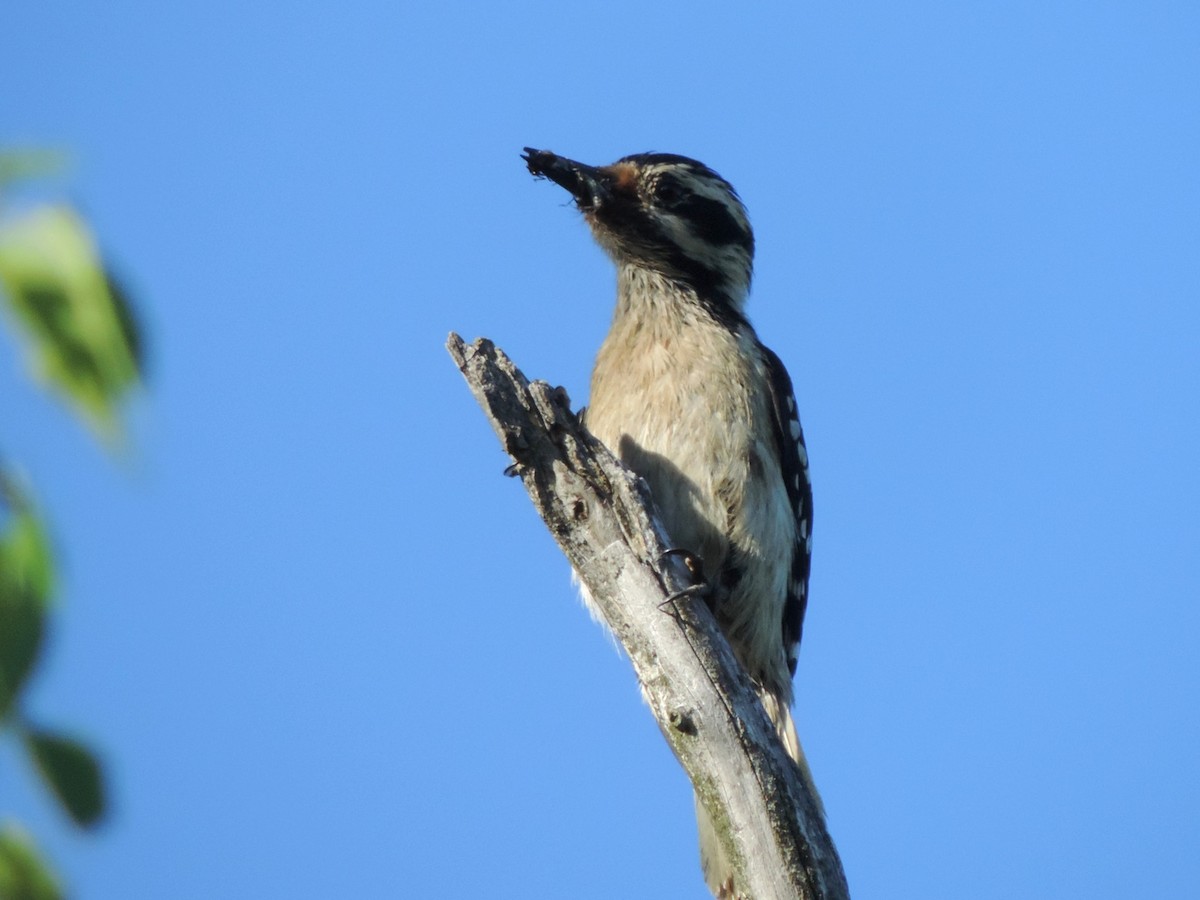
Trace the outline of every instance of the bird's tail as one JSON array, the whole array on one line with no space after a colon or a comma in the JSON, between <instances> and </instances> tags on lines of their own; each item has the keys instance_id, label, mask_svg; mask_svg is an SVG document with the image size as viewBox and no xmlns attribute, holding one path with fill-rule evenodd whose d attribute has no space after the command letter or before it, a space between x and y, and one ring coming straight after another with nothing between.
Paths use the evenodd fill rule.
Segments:
<instances>
[{"instance_id":1,"label":"bird's tail","mask_svg":"<svg viewBox=\"0 0 1200 900\"><path fill-rule=\"evenodd\" d=\"M745 896L739 890L734 881L733 869L711 820L697 797L696 808L702 870L708 886L718 900L736 900ZM817 806L819 813L824 817L824 810L799 739L789 705L782 697L760 688L760 699L788 755L797 763L802 777Z\"/></svg>"}]
</instances>

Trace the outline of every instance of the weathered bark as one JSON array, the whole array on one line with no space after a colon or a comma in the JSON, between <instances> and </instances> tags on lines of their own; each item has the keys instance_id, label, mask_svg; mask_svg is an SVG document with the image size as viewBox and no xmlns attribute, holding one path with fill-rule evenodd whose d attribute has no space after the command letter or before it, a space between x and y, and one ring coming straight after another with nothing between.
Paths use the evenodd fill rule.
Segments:
<instances>
[{"instance_id":1,"label":"weathered bark","mask_svg":"<svg viewBox=\"0 0 1200 900\"><path fill-rule=\"evenodd\" d=\"M737 882L755 899L849 900L848 890L839 859L819 811L796 766L783 749L747 675L737 661L702 598L668 599L691 584L681 561L663 553L669 545L644 482L625 469L578 421L563 390L539 381L530 383L505 355L485 338L469 345L451 333L447 347L495 429L538 510L630 658L650 708L721 835L738 874Z\"/></svg>"}]
</instances>

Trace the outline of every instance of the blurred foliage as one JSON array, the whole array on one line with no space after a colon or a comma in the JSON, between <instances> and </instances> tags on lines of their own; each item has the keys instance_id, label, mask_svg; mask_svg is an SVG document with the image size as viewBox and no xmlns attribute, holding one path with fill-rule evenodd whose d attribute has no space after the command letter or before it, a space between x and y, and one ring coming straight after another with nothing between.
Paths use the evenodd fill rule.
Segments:
<instances>
[{"instance_id":1,"label":"blurred foliage","mask_svg":"<svg viewBox=\"0 0 1200 900\"><path fill-rule=\"evenodd\" d=\"M70 208L62 205L46 205L16 216L0 225L0 282L11 311L25 330L34 375L46 382L77 407L105 439L117 436L119 403L138 379L141 343L126 299L103 268L86 223Z\"/></svg>"},{"instance_id":2,"label":"blurred foliage","mask_svg":"<svg viewBox=\"0 0 1200 900\"><path fill-rule=\"evenodd\" d=\"M0 533L0 632L0 722L14 712L18 695L35 663L42 644L46 615L53 586L53 565L43 527L36 513L11 477L0 470L0 510L7 510L8 524Z\"/></svg>"},{"instance_id":3,"label":"blurred foliage","mask_svg":"<svg viewBox=\"0 0 1200 900\"><path fill-rule=\"evenodd\" d=\"M66 156L58 150L32 149L32 150L0 152L0 192L9 184L26 182L34 178L60 173L66 167Z\"/></svg>"},{"instance_id":4,"label":"blurred foliage","mask_svg":"<svg viewBox=\"0 0 1200 900\"><path fill-rule=\"evenodd\" d=\"M0 897L4 900L60 900L64 896L55 876L45 865L31 839L18 825L7 823L0 830Z\"/></svg>"},{"instance_id":5,"label":"blurred foliage","mask_svg":"<svg viewBox=\"0 0 1200 900\"><path fill-rule=\"evenodd\" d=\"M15 212L8 209L10 192L32 178L50 174L61 168L61 155L49 152L0 153L0 300L24 341L33 375L61 397L110 448L124 437L121 419L122 404L141 379L141 339L129 303L103 264L88 225L70 205L42 201ZM93 752L79 740L32 724L25 711L24 691L42 653L57 582L48 531L27 487L0 458L0 731L14 734L51 792L74 825L88 829L102 820L107 805L103 771ZM0 828L0 900L61 898L62 890L31 839L15 823Z\"/></svg>"},{"instance_id":6,"label":"blurred foliage","mask_svg":"<svg viewBox=\"0 0 1200 900\"><path fill-rule=\"evenodd\" d=\"M60 735L25 726L22 730L25 744L47 784L75 823L83 828L98 824L106 808L105 792L100 765L90 750L79 741Z\"/></svg>"}]
</instances>

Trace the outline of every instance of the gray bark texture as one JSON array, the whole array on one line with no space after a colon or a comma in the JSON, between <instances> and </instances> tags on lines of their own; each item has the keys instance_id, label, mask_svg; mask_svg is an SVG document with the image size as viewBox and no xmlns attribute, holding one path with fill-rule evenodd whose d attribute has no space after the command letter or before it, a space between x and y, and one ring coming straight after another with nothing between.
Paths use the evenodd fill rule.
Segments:
<instances>
[{"instance_id":1,"label":"gray bark texture","mask_svg":"<svg viewBox=\"0 0 1200 900\"><path fill-rule=\"evenodd\" d=\"M692 585L684 565L677 556L663 556L670 543L658 520L648 488L585 429L571 409L565 391L540 381L530 383L501 350L484 338L469 344L452 332L447 347L499 437L539 512L630 658L648 704L721 836L742 886L754 900L849 900L848 888L838 856L823 819L794 762L787 756L747 677L701 596L670 597Z\"/></svg>"}]
</instances>

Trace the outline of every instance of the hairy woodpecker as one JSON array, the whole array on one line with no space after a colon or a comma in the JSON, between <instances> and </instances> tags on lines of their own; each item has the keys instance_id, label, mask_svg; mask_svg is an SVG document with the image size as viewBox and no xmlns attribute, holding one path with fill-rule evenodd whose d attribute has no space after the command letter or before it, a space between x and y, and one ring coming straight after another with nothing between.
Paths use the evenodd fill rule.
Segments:
<instances>
[{"instance_id":1,"label":"hairy woodpecker","mask_svg":"<svg viewBox=\"0 0 1200 900\"><path fill-rule=\"evenodd\" d=\"M731 185L708 167L688 157L658 153L633 154L605 167L588 166L544 150L526 148L523 157L531 173L548 178L570 192L597 240L617 266L617 303L612 325L595 361L585 425L629 467L647 481L672 542L701 558L714 612L739 661L750 674L788 752L812 783L791 715L792 685L808 592L813 508L807 455L790 378L779 358L759 341L744 312L752 274L754 239L744 206ZM698 805L702 865L708 885L719 898L740 894L710 823Z\"/></svg>"}]
</instances>

